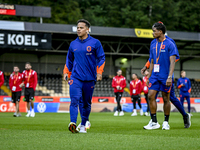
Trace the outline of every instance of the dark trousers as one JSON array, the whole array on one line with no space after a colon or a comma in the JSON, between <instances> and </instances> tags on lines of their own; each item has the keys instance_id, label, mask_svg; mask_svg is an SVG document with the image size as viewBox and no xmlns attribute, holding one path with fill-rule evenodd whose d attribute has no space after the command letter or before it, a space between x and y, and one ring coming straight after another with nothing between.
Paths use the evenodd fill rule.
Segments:
<instances>
[{"instance_id":1,"label":"dark trousers","mask_svg":"<svg viewBox=\"0 0 200 150\"><path fill-rule=\"evenodd\" d=\"M117 111L122 111L120 103L121 99L123 93L121 92L117 92L115 93L117 104Z\"/></svg>"},{"instance_id":2,"label":"dark trousers","mask_svg":"<svg viewBox=\"0 0 200 150\"><path fill-rule=\"evenodd\" d=\"M136 101L137 101L140 108L141 109L142 108L141 105L141 100L139 95L133 95L131 96L133 104L133 109L136 109Z\"/></svg>"},{"instance_id":3,"label":"dark trousers","mask_svg":"<svg viewBox=\"0 0 200 150\"><path fill-rule=\"evenodd\" d=\"M147 112L149 112L149 105L148 94L145 94L145 99L147 103Z\"/></svg>"}]
</instances>

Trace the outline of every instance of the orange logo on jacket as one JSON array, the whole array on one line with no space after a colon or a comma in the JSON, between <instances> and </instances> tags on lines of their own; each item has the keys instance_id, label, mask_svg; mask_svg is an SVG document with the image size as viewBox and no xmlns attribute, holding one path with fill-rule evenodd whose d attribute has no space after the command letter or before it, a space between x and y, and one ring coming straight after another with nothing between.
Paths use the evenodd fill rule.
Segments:
<instances>
[{"instance_id":1,"label":"orange logo on jacket","mask_svg":"<svg viewBox=\"0 0 200 150\"><path fill-rule=\"evenodd\" d=\"M163 44L161 49L165 49L165 44L164 46Z\"/></svg>"},{"instance_id":2,"label":"orange logo on jacket","mask_svg":"<svg viewBox=\"0 0 200 150\"><path fill-rule=\"evenodd\" d=\"M71 85L73 84L73 80L71 80L68 82L70 86Z\"/></svg>"},{"instance_id":3,"label":"orange logo on jacket","mask_svg":"<svg viewBox=\"0 0 200 150\"><path fill-rule=\"evenodd\" d=\"M90 52L91 50L91 46L87 46L87 51Z\"/></svg>"}]
</instances>

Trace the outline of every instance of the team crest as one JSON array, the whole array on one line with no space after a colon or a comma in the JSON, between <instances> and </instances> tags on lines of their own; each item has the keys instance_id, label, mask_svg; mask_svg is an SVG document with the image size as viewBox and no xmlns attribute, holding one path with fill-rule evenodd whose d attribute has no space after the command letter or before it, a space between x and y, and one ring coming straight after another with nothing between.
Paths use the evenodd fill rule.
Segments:
<instances>
[{"instance_id":1,"label":"team crest","mask_svg":"<svg viewBox=\"0 0 200 150\"><path fill-rule=\"evenodd\" d=\"M91 46L87 46L87 51L90 52L91 52Z\"/></svg>"}]
</instances>

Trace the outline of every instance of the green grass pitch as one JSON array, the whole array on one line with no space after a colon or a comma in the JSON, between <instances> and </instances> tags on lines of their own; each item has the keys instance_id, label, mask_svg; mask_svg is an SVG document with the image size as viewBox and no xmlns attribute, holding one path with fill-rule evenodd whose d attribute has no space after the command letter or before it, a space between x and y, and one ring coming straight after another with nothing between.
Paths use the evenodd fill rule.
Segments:
<instances>
[{"instance_id":1,"label":"green grass pitch","mask_svg":"<svg viewBox=\"0 0 200 150\"><path fill-rule=\"evenodd\" d=\"M90 150L97 150L95 149L104 150L112 150L110 149L119 150L127 150L125 149L138 150L146 149L159 150L196 150L200 150L200 113L193 113L192 120L192 127L186 130L183 126L183 121L182 116L178 113L171 113L169 122L171 127L168 131L160 129L154 130L144 130L143 126L149 122L150 117L140 116L131 117L129 113L125 113L125 116L118 117L114 117L112 113L91 113L90 117L91 127L86 134L73 134L68 131L69 118L69 114L63 113L45 113L41 114L37 113L35 118L26 118L24 112L20 118L13 117L13 113L0 113L0 150L45 150L49 149L56 150L83 150L81 149ZM163 113L158 113L158 122L162 125L163 120L164 118ZM80 116L78 119L78 124L80 121Z\"/></svg>"}]
</instances>

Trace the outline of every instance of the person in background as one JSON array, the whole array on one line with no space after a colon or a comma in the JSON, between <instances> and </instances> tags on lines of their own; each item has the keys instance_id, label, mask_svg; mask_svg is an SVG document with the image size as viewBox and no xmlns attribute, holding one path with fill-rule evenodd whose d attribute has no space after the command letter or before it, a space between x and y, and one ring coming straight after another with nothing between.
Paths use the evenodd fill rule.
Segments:
<instances>
[{"instance_id":1,"label":"person in background","mask_svg":"<svg viewBox=\"0 0 200 150\"><path fill-rule=\"evenodd\" d=\"M13 72L10 76L9 81L9 85L10 89L12 92L12 103L15 103L16 109L16 110L13 116L16 117L20 117L21 115L19 109L19 102L20 102L22 87L21 89L20 85L22 82L22 75L23 74L19 73L19 68L18 66L14 66L13 71Z\"/></svg>"},{"instance_id":2,"label":"person in background","mask_svg":"<svg viewBox=\"0 0 200 150\"><path fill-rule=\"evenodd\" d=\"M21 83L20 86L25 86L25 101L27 102L27 106L28 112L26 116L27 117L35 117L34 106L34 95L37 84L37 72L31 69L32 68L31 63L27 62L25 65L25 69L22 74L23 80L24 82ZM30 104L31 102L32 111L30 111Z\"/></svg>"},{"instance_id":3,"label":"person in background","mask_svg":"<svg viewBox=\"0 0 200 150\"><path fill-rule=\"evenodd\" d=\"M141 100L140 95L142 91L142 84L141 80L138 79L138 75L134 73L133 75L132 73L132 79L133 79L130 83L130 94L133 104L133 112L131 116L137 116L136 105L136 103L137 101L140 108L140 115L143 115L143 112L141 104Z\"/></svg>"},{"instance_id":4,"label":"person in background","mask_svg":"<svg viewBox=\"0 0 200 150\"><path fill-rule=\"evenodd\" d=\"M143 87L143 91L145 96L145 99L147 103L147 111L145 112L145 116L150 116L149 111L149 106L148 93L148 87L146 83L148 79L147 77L149 73L147 69L144 73L145 75L142 80Z\"/></svg>"},{"instance_id":5,"label":"person in background","mask_svg":"<svg viewBox=\"0 0 200 150\"><path fill-rule=\"evenodd\" d=\"M188 105L188 112L191 116L190 111L190 97L191 87L191 83L189 79L189 78L186 77L186 73L185 71L181 71L181 78L179 78L177 82L177 86L180 90L180 100L183 107L184 107L184 99L186 98Z\"/></svg>"},{"instance_id":6,"label":"person in background","mask_svg":"<svg viewBox=\"0 0 200 150\"><path fill-rule=\"evenodd\" d=\"M112 87L114 88L114 92L116 97L117 104L117 108L114 114L114 116L118 116L118 114L119 112L119 116L123 116L124 115L124 111L123 113L120 103L122 95L124 91L124 89L126 86L126 79L123 75L122 77L122 70L119 69L117 72L117 75L113 78L112 83Z\"/></svg>"}]
</instances>

